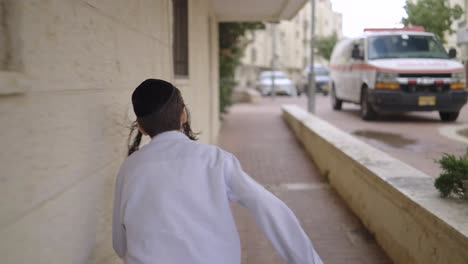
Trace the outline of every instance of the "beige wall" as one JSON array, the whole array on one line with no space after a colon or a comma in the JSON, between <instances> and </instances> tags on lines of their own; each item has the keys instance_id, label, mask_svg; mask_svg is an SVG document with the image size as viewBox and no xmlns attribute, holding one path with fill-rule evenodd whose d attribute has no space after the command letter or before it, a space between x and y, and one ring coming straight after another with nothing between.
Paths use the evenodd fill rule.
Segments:
<instances>
[{"instance_id":1,"label":"beige wall","mask_svg":"<svg viewBox=\"0 0 468 264\"><path fill-rule=\"evenodd\" d=\"M219 109L218 76L218 31L217 22L208 4L209 0L188 1L191 11L189 19L189 35L190 41L189 54L190 58L189 71L189 77L174 80L175 85L181 89L188 106L191 111L193 128L196 132L200 132L201 141L214 143L216 142L219 129L219 118L218 113Z\"/></svg>"},{"instance_id":2,"label":"beige wall","mask_svg":"<svg viewBox=\"0 0 468 264\"><path fill-rule=\"evenodd\" d=\"M0 137L2 148L0 155L0 235L2 239L0 243L1 263L118 263L111 247L111 212L114 178L119 166L125 155L125 143L132 112L130 105L131 91L145 78L152 77L174 80L172 70L171 25L171 0L66 0L0 0L17 13L10 29L21 43L9 51L14 59L20 62L14 70L27 80L29 91L18 95L0 95ZM219 125L218 119L217 66L217 26L208 0L190 1L190 78L176 81L192 111L195 130L203 132L200 139L204 142L215 142Z\"/></svg>"}]
</instances>

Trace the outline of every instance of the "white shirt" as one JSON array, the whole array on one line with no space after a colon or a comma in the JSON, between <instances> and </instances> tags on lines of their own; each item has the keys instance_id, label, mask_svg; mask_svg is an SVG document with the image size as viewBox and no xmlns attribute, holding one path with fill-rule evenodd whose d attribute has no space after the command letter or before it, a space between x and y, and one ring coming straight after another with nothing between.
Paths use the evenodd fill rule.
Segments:
<instances>
[{"instance_id":1,"label":"white shirt","mask_svg":"<svg viewBox=\"0 0 468 264\"><path fill-rule=\"evenodd\" d=\"M237 202L248 209L255 218L257 223L287 263L302 264L322 264L310 241L292 212L286 205L247 175L242 169L237 159L231 154L215 146L207 145L192 141L181 132L171 131L156 136L146 145L129 157L121 167L116 182L113 218L113 246L116 253L128 264L166 263L171 264L237 264L241 263L240 240L230 208L230 202Z\"/></svg>"}]
</instances>

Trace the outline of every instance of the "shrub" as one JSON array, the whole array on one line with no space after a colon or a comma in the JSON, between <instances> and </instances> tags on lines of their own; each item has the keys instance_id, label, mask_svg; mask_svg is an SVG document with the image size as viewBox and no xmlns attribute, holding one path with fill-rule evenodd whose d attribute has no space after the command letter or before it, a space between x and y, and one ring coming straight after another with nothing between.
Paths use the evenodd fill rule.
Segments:
<instances>
[{"instance_id":1,"label":"shrub","mask_svg":"<svg viewBox=\"0 0 468 264\"><path fill-rule=\"evenodd\" d=\"M232 91L236 85L235 78L235 70L240 64L245 49L249 41L246 41L245 36L248 31L252 31L264 29L265 25L261 22L245 22L241 23L229 22L219 23L219 69L220 79L220 112L223 113L227 112L227 108L232 104L231 99Z\"/></svg>"},{"instance_id":2,"label":"shrub","mask_svg":"<svg viewBox=\"0 0 468 264\"><path fill-rule=\"evenodd\" d=\"M442 158L437 161L442 169L443 170L439 177L435 181L435 186L440 192L442 197L446 197L450 196L460 198L468 198L468 151L463 155L458 157L454 155L444 154Z\"/></svg>"},{"instance_id":3,"label":"shrub","mask_svg":"<svg viewBox=\"0 0 468 264\"><path fill-rule=\"evenodd\" d=\"M221 113L225 113L227 112L227 108L232 105L231 97L234 89L236 85L236 83L233 79L229 78L225 78L220 80L220 111Z\"/></svg>"}]
</instances>

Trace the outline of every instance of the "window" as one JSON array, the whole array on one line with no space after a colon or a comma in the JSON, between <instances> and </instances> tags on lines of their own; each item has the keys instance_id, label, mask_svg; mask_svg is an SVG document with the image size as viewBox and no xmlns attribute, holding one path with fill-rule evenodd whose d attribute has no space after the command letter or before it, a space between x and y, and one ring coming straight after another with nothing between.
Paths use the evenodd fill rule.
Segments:
<instances>
[{"instance_id":1,"label":"window","mask_svg":"<svg viewBox=\"0 0 468 264\"><path fill-rule=\"evenodd\" d=\"M188 38L188 0L173 0L173 41L173 52L174 74L177 76L188 77L189 73L189 61Z\"/></svg>"},{"instance_id":2,"label":"window","mask_svg":"<svg viewBox=\"0 0 468 264\"><path fill-rule=\"evenodd\" d=\"M447 59L448 55L441 44L434 36L428 35L411 35L404 34L400 35L387 35L372 37L368 39L368 53L369 59L398 58L430 58Z\"/></svg>"},{"instance_id":3,"label":"window","mask_svg":"<svg viewBox=\"0 0 468 264\"><path fill-rule=\"evenodd\" d=\"M251 53L251 57L252 63L255 63L257 58L257 52L255 48L252 48Z\"/></svg>"}]
</instances>

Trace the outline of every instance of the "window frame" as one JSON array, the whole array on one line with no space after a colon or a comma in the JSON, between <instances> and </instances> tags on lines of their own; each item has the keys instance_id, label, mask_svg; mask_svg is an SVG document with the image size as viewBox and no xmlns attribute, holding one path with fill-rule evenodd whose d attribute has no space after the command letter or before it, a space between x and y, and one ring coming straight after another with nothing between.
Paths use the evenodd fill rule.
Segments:
<instances>
[{"instance_id":1,"label":"window frame","mask_svg":"<svg viewBox=\"0 0 468 264\"><path fill-rule=\"evenodd\" d=\"M173 73L176 79L188 79L190 75L190 67L189 34L189 0L172 0L172 24L173 40L172 47Z\"/></svg>"}]
</instances>

